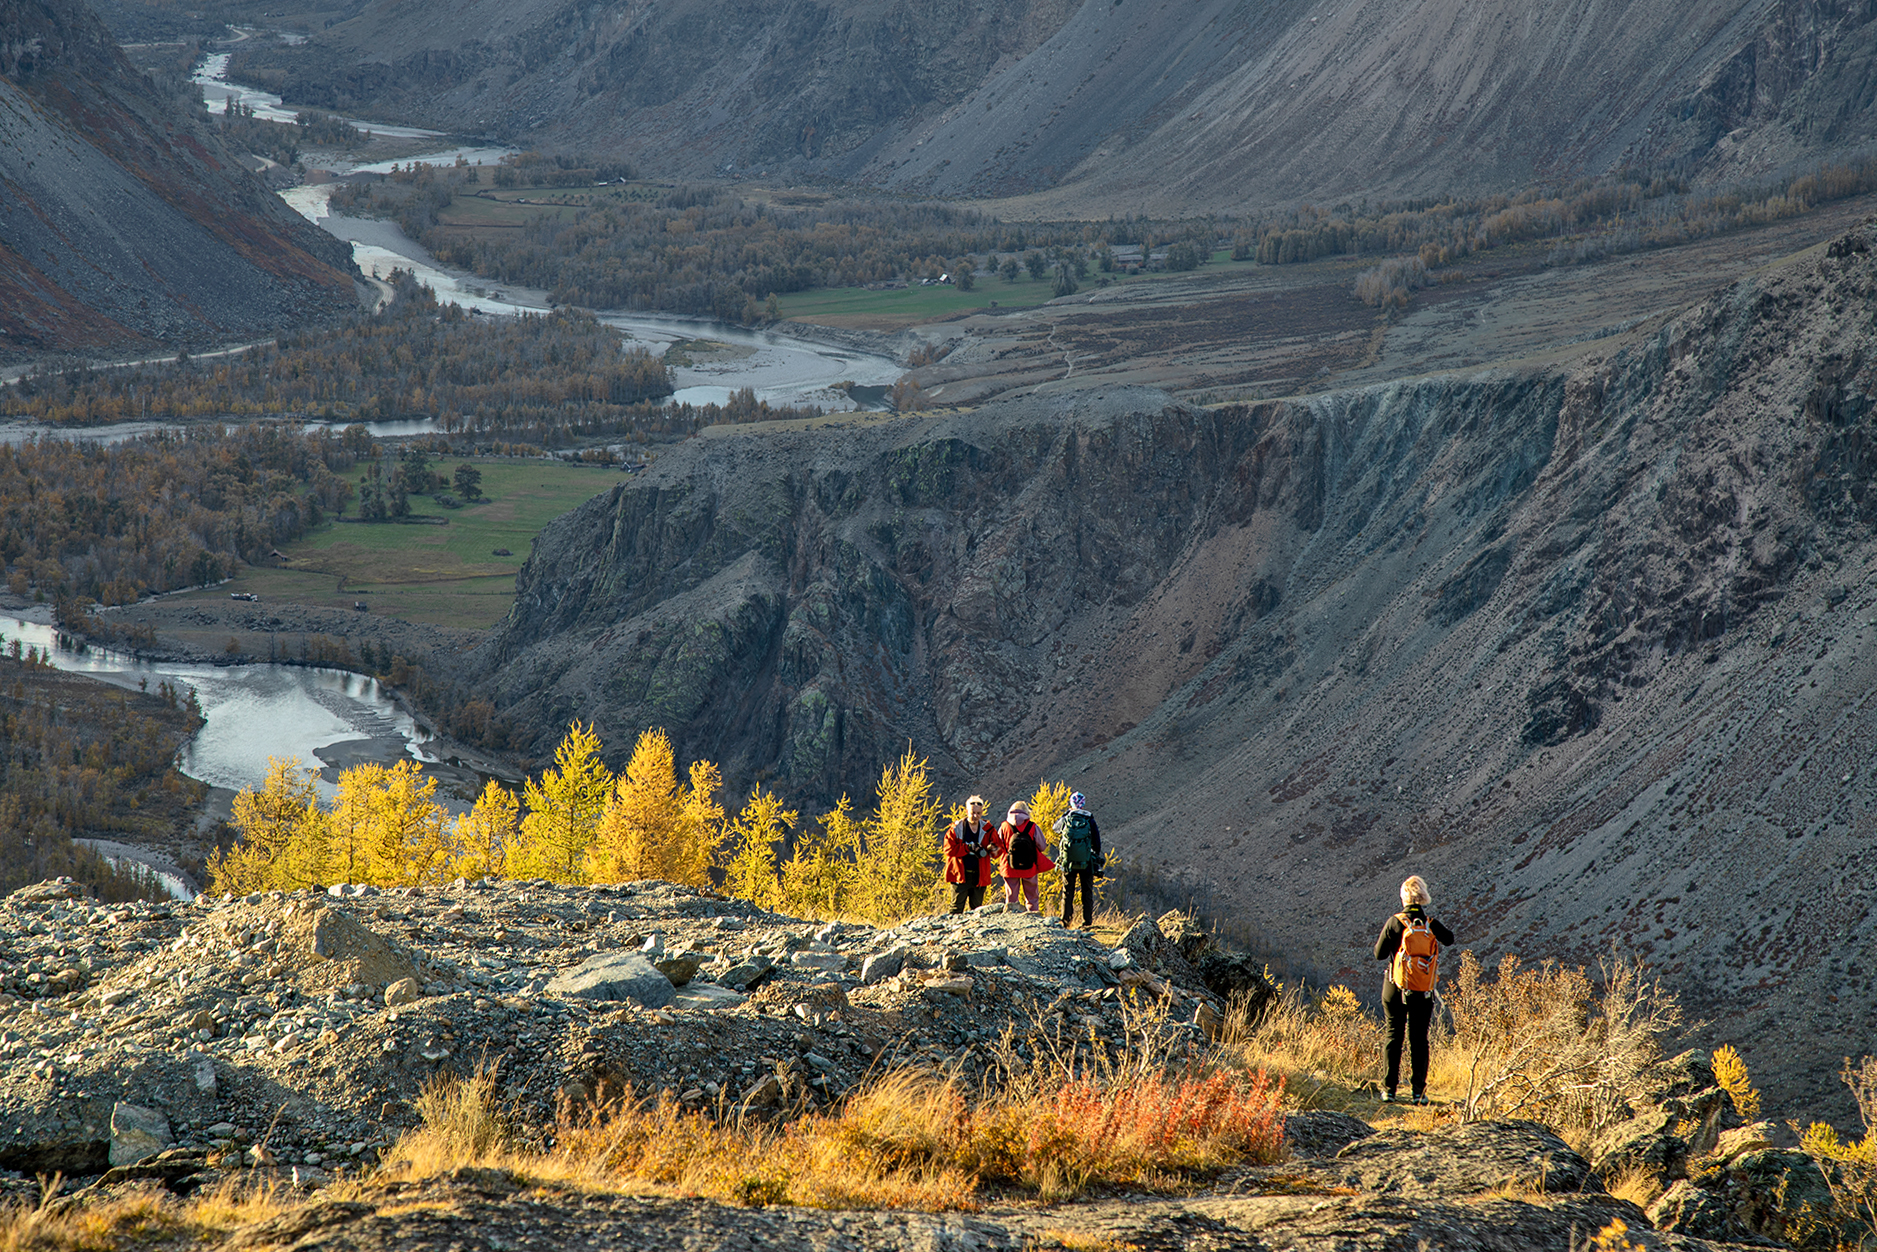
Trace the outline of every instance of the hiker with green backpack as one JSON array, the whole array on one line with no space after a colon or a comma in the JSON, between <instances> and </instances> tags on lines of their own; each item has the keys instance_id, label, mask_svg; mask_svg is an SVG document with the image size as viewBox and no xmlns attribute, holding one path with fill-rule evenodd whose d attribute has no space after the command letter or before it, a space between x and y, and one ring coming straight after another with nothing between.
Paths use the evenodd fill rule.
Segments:
<instances>
[{"instance_id":1,"label":"hiker with green backpack","mask_svg":"<svg viewBox=\"0 0 1877 1252\"><path fill-rule=\"evenodd\" d=\"M1428 1103L1425 1094L1429 1052L1428 1033L1436 1000L1439 949L1456 941L1450 929L1427 913L1432 901L1426 882L1417 874L1402 882L1399 895L1404 909L1389 919L1374 948L1376 960L1387 961L1383 999L1390 1029L1386 1049L1387 1071L1382 1101L1396 1100L1404 1033L1411 1052L1411 1100L1418 1105Z\"/></svg>"},{"instance_id":2,"label":"hiker with green backpack","mask_svg":"<svg viewBox=\"0 0 1877 1252\"><path fill-rule=\"evenodd\" d=\"M1054 823L1053 830L1057 837L1063 872L1063 926L1071 929L1077 886L1081 890L1083 927L1092 927L1094 896L1094 878L1103 861L1099 828L1088 808L1086 797L1078 791L1070 795L1070 809Z\"/></svg>"}]
</instances>

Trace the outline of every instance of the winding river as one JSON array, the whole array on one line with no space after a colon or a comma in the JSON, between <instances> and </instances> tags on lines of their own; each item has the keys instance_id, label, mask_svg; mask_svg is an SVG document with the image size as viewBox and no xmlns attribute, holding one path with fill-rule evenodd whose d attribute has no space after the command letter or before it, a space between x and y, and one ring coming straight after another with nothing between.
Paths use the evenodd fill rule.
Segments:
<instances>
[{"instance_id":1,"label":"winding river","mask_svg":"<svg viewBox=\"0 0 1877 1252\"><path fill-rule=\"evenodd\" d=\"M0 637L39 649L58 669L88 674L121 687L149 690L166 681L194 690L207 720L181 758L182 772L219 790L222 806L230 793L262 783L272 758L296 758L325 772L316 785L330 801L337 770L365 761L388 763L408 756L442 777L473 786L478 776L467 766L427 751L430 733L377 681L344 671L260 663L233 666L151 661L103 649L61 647L48 614L0 615ZM773 403L855 408L837 381L876 387L894 382L902 368L889 357L821 345L790 336L691 319L607 314L602 319L654 353L682 340L709 339L730 348L707 354L705 363L674 367L677 400L697 404L721 402L744 386ZM283 196L299 213L349 242L363 274L410 270L442 298L494 316L547 311L547 294L448 270L390 222L330 215L330 185L290 188ZM227 54L209 57L196 76L213 113L236 101L262 118L291 122L295 112L282 107L279 96L226 80ZM382 136L440 140L438 151L415 158L442 163L500 160L505 148L454 146L438 132L355 121ZM191 886L166 859L126 845L90 841L110 858L140 860L157 871L175 895L191 895ZM81 439L113 442L158 428L160 423L139 422L82 431ZM68 433L22 423L0 426L0 442ZM375 435L411 435L436 430L433 421L376 423Z\"/></svg>"}]
</instances>

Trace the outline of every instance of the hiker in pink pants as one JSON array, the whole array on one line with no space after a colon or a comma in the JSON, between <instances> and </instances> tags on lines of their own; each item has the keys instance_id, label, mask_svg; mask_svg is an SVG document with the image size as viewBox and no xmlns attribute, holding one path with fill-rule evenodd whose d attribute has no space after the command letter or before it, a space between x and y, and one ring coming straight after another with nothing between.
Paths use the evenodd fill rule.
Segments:
<instances>
[{"instance_id":1,"label":"hiker in pink pants","mask_svg":"<svg viewBox=\"0 0 1877 1252\"><path fill-rule=\"evenodd\" d=\"M1039 912L1038 875L1053 868L1055 863L1049 856L1046 834L1031 820L1027 803L1021 799L1012 802L999 833L1004 851L1001 861L1001 873L1005 883L1005 900L1007 907L1015 907L1022 896L1030 913Z\"/></svg>"}]
</instances>

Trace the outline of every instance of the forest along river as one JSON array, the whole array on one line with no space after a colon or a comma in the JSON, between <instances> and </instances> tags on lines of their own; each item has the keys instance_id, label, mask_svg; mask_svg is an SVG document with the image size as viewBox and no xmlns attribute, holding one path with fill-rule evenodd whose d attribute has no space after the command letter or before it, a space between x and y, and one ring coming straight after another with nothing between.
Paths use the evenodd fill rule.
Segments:
<instances>
[{"instance_id":1,"label":"forest along river","mask_svg":"<svg viewBox=\"0 0 1877 1252\"><path fill-rule=\"evenodd\" d=\"M477 775L425 751L431 736L376 680L339 670L261 663L226 666L145 660L109 650L61 648L53 625L12 615L0 615L0 637L39 649L59 670L88 674L123 688L153 690L164 681L195 691L206 721L181 757L181 772L216 789L209 804L208 820L227 816L234 792L259 786L266 777L270 757L293 758L322 771L315 785L327 801L336 795L335 779L341 769L367 762L391 764L408 756L447 781L475 786ZM188 891L186 876L168 859L139 848L91 840L107 857L135 859L158 871L174 894ZM466 804L445 802L455 810Z\"/></svg>"},{"instance_id":2,"label":"forest along river","mask_svg":"<svg viewBox=\"0 0 1877 1252\"><path fill-rule=\"evenodd\" d=\"M890 386L905 369L890 357L818 344L773 332L751 331L708 320L647 315L602 313L599 320L624 332L633 343L659 355L677 341L706 339L731 346L722 359L692 366L673 366L674 401L693 404L724 403L735 389L751 388L759 399L775 404L811 404L839 412L857 407L835 384L847 380L866 387ZM491 314L544 313L553 307L546 292L448 270L391 221L331 214L328 201L331 184L294 187L280 193L289 204L328 232L353 244L353 255L362 273L381 279L395 269L404 269L435 291L439 300Z\"/></svg>"}]
</instances>

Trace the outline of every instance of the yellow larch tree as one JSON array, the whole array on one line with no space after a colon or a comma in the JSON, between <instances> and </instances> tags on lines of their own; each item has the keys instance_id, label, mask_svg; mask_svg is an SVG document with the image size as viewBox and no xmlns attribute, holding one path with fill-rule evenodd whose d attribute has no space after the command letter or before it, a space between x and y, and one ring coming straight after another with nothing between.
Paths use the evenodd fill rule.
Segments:
<instances>
[{"instance_id":1,"label":"yellow larch tree","mask_svg":"<svg viewBox=\"0 0 1877 1252\"><path fill-rule=\"evenodd\" d=\"M610 882L669 877L667 870L675 852L682 812L683 795L677 780L671 741L664 730L655 728L641 733L624 773L615 780L606 801L593 842L586 852L588 881Z\"/></svg>"},{"instance_id":2,"label":"yellow larch tree","mask_svg":"<svg viewBox=\"0 0 1877 1252\"><path fill-rule=\"evenodd\" d=\"M406 759L383 772L383 786L376 796L371 854L374 881L383 886L428 884L439 880L452 859L449 813L433 800L438 780L423 777L416 762Z\"/></svg>"},{"instance_id":3,"label":"yellow larch tree","mask_svg":"<svg viewBox=\"0 0 1877 1252\"><path fill-rule=\"evenodd\" d=\"M309 809L318 812L318 799L314 781L318 771L305 769L297 758L269 758L268 774L259 789L243 789L234 799L231 823L242 834L242 841L228 852L211 855L208 865L211 890L234 893L243 893L275 887L275 876L283 871L287 847L301 831Z\"/></svg>"},{"instance_id":4,"label":"yellow larch tree","mask_svg":"<svg viewBox=\"0 0 1877 1252\"><path fill-rule=\"evenodd\" d=\"M794 825L798 816L797 811L784 809L778 796L758 786L742 810L724 829L722 845L728 858L725 867L725 889L731 894L766 908L773 908L779 900L780 884L777 873L776 845Z\"/></svg>"},{"instance_id":5,"label":"yellow larch tree","mask_svg":"<svg viewBox=\"0 0 1877 1252\"><path fill-rule=\"evenodd\" d=\"M489 780L471 810L456 819L454 833L460 858L452 868L454 875L472 879L501 877L505 874L509 851L518 831L519 803L513 792L494 780Z\"/></svg>"},{"instance_id":6,"label":"yellow larch tree","mask_svg":"<svg viewBox=\"0 0 1877 1252\"><path fill-rule=\"evenodd\" d=\"M859 897L862 913L874 920L896 920L923 909L933 892L940 852L941 803L929 780L927 761L917 758L909 746L903 757L883 769L875 814L865 823Z\"/></svg>"},{"instance_id":7,"label":"yellow larch tree","mask_svg":"<svg viewBox=\"0 0 1877 1252\"><path fill-rule=\"evenodd\" d=\"M511 874L515 877L540 877L563 883L585 882L586 852L593 841L614 779L600 758L600 741L591 727L574 722L556 750L555 767L544 771L539 780L529 780L524 787L527 815L522 819Z\"/></svg>"},{"instance_id":8,"label":"yellow larch tree","mask_svg":"<svg viewBox=\"0 0 1877 1252\"><path fill-rule=\"evenodd\" d=\"M851 800L844 793L834 809L820 817L817 832L798 835L792 855L782 867L782 905L788 912L824 917L849 912L859 885L858 863L861 851L862 825L853 815Z\"/></svg>"},{"instance_id":9,"label":"yellow larch tree","mask_svg":"<svg viewBox=\"0 0 1877 1252\"><path fill-rule=\"evenodd\" d=\"M336 783L337 795L328 817L329 839L329 864L332 882L358 883L374 882L371 852L376 832L378 797L385 787L385 767L367 762L342 771Z\"/></svg>"},{"instance_id":10,"label":"yellow larch tree","mask_svg":"<svg viewBox=\"0 0 1877 1252\"><path fill-rule=\"evenodd\" d=\"M724 811L714 798L723 784L718 766L707 760L701 760L691 765L688 785L681 800L676 837L670 846L663 876L673 882L701 889L711 886L709 873L715 860L725 820Z\"/></svg>"}]
</instances>

